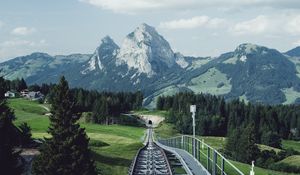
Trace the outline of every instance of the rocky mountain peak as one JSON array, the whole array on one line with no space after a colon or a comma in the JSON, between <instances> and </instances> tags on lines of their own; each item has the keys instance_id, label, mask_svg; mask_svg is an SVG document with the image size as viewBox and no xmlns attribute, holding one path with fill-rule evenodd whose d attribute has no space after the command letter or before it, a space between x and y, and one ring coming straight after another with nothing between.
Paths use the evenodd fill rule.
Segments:
<instances>
[{"instance_id":1,"label":"rocky mountain peak","mask_svg":"<svg viewBox=\"0 0 300 175\"><path fill-rule=\"evenodd\" d=\"M175 60L174 53L171 48L168 42L160 35L158 33L154 28L144 23L139 26L125 38L123 42L119 53L117 57L118 58L117 63L120 64L127 64L129 68L136 69L141 73L146 73L149 77L161 71L159 67L161 66L165 66L169 68L175 64Z\"/></svg>"},{"instance_id":2,"label":"rocky mountain peak","mask_svg":"<svg viewBox=\"0 0 300 175\"><path fill-rule=\"evenodd\" d=\"M245 44L241 44L236 48L235 52L246 54L255 53L253 52L258 52L261 47L261 46L249 43L243 43Z\"/></svg>"},{"instance_id":3,"label":"rocky mountain peak","mask_svg":"<svg viewBox=\"0 0 300 175\"><path fill-rule=\"evenodd\" d=\"M140 25L134 30L134 31L127 35L129 36L126 37L136 40L136 42L141 42L150 41L154 38L159 38L159 34L158 33L155 29L155 28L144 23Z\"/></svg>"},{"instance_id":4,"label":"rocky mountain peak","mask_svg":"<svg viewBox=\"0 0 300 175\"><path fill-rule=\"evenodd\" d=\"M86 66L85 64L85 69L80 73L84 74L88 73L88 72L96 70L96 69L103 70L108 63L109 62L115 57L119 48L119 47L113 40L110 36L105 36L105 37L101 39L101 43L99 47L98 46L91 58L88 61Z\"/></svg>"},{"instance_id":5,"label":"rocky mountain peak","mask_svg":"<svg viewBox=\"0 0 300 175\"><path fill-rule=\"evenodd\" d=\"M99 50L114 50L119 49L119 47L113 40L110 36L105 36L105 37L101 39L101 41L100 46L96 49Z\"/></svg>"},{"instance_id":6,"label":"rocky mountain peak","mask_svg":"<svg viewBox=\"0 0 300 175\"><path fill-rule=\"evenodd\" d=\"M101 44L100 45L106 44L107 45L113 45L117 46L117 45L110 36L106 35L108 36L103 37L101 40Z\"/></svg>"}]
</instances>

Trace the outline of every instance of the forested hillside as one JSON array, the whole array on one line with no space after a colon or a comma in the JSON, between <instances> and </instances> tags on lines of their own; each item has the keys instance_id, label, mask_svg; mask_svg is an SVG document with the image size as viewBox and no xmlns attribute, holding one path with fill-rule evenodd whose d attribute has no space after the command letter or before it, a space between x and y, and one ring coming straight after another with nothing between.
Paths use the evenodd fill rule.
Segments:
<instances>
[{"instance_id":1,"label":"forested hillside","mask_svg":"<svg viewBox=\"0 0 300 175\"><path fill-rule=\"evenodd\" d=\"M222 97L204 94L184 93L179 93L173 96L167 96L159 97L157 103L157 109L164 110L168 110L169 114L166 118L167 122L174 124L181 134L192 134L192 119L190 111L190 105L194 103L197 107L196 118L196 135L207 136L225 136L227 139L225 150L219 150L229 157L240 162L249 163L253 160L258 161L259 166L275 170L291 172L300 172L298 167L282 163L276 163L290 156L300 154L300 153L292 149L284 149L278 153L267 150L259 150L258 144L266 145L277 148L282 148L281 139L287 139L300 140L299 132L300 126L300 107L296 105L278 105L272 106L268 105L245 103L244 101L234 100L226 102Z\"/></svg>"},{"instance_id":2,"label":"forested hillside","mask_svg":"<svg viewBox=\"0 0 300 175\"><path fill-rule=\"evenodd\" d=\"M256 139L258 143L263 143L269 145L271 143L266 143L269 137L273 137L277 136L284 139L299 139L300 117L300 107L296 105L275 105L275 106L246 103L242 101L236 100L227 102L221 97L203 94L184 93L180 93L173 96L159 97L157 104L157 109L170 110L170 116L167 117L167 121L176 124L177 128L183 133L190 133L192 132L190 112L189 109L189 105L193 104L197 104L196 125L197 125L196 132L200 135L204 135L225 136L235 128L244 127L254 122L255 128Z\"/></svg>"}]
</instances>

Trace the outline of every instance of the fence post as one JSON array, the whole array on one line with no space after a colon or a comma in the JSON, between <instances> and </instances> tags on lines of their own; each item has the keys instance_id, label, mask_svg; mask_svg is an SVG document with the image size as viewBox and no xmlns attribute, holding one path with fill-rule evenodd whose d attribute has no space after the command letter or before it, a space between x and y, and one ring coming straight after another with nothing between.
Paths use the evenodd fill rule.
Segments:
<instances>
[{"instance_id":1,"label":"fence post","mask_svg":"<svg viewBox=\"0 0 300 175\"><path fill-rule=\"evenodd\" d=\"M221 175L225 175L225 171L224 173L225 167L225 162L224 158L222 158L221 165Z\"/></svg>"},{"instance_id":2,"label":"fence post","mask_svg":"<svg viewBox=\"0 0 300 175\"><path fill-rule=\"evenodd\" d=\"M217 167L217 154L215 150L213 152L213 164L212 171L212 175L216 175Z\"/></svg>"},{"instance_id":3,"label":"fence post","mask_svg":"<svg viewBox=\"0 0 300 175\"><path fill-rule=\"evenodd\" d=\"M176 147L176 138L172 139L173 141L173 147Z\"/></svg>"},{"instance_id":4,"label":"fence post","mask_svg":"<svg viewBox=\"0 0 300 175\"><path fill-rule=\"evenodd\" d=\"M210 149L211 148L207 147L207 169L210 173Z\"/></svg>"},{"instance_id":5,"label":"fence post","mask_svg":"<svg viewBox=\"0 0 300 175\"><path fill-rule=\"evenodd\" d=\"M196 157L195 152L195 138L193 136L192 141L192 149L193 157Z\"/></svg>"},{"instance_id":6,"label":"fence post","mask_svg":"<svg viewBox=\"0 0 300 175\"><path fill-rule=\"evenodd\" d=\"M187 150L187 139L188 138L184 137L184 150Z\"/></svg>"},{"instance_id":7,"label":"fence post","mask_svg":"<svg viewBox=\"0 0 300 175\"><path fill-rule=\"evenodd\" d=\"M190 139L191 138L187 137L188 139L188 143L187 141L188 145L188 151L190 154Z\"/></svg>"},{"instance_id":8,"label":"fence post","mask_svg":"<svg viewBox=\"0 0 300 175\"><path fill-rule=\"evenodd\" d=\"M195 141L195 158L198 159L198 154L197 151L198 153L197 148L197 143L198 145L197 140L193 140Z\"/></svg>"},{"instance_id":9,"label":"fence post","mask_svg":"<svg viewBox=\"0 0 300 175\"><path fill-rule=\"evenodd\" d=\"M201 146L200 148L201 143L202 142L198 141L198 155L199 153L198 157L199 163L201 160L201 149L200 151Z\"/></svg>"}]
</instances>

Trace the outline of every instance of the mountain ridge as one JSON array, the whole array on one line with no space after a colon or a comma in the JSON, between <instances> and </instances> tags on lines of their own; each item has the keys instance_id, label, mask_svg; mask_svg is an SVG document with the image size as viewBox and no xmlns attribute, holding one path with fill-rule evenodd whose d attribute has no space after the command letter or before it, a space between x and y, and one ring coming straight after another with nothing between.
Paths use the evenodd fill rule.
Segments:
<instances>
[{"instance_id":1,"label":"mountain ridge","mask_svg":"<svg viewBox=\"0 0 300 175\"><path fill-rule=\"evenodd\" d=\"M152 27L146 24L141 24L132 32L127 35L120 46L116 44L110 36L105 36L95 50L93 54L76 54L51 56L46 53L35 53L0 63L1 73L5 78L11 79L23 77L30 84L55 83L60 75L65 75L72 87L79 87L107 91L134 91L141 90L145 95L145 99L144 104L153 107L158 96L163 95L169 95L183 91L189 91L197 93L209 93L223 96L228 100L237 98L256 103L278 104L285 103L295 103L299 101L300 91L300 70L299 61L295 55L297 49L292 52L281 53L277 50L249 43L243 43L237 46L236 50L222 54L217 57L189 57L173 51L169 43Z\"/></svg>"}]
</instances>

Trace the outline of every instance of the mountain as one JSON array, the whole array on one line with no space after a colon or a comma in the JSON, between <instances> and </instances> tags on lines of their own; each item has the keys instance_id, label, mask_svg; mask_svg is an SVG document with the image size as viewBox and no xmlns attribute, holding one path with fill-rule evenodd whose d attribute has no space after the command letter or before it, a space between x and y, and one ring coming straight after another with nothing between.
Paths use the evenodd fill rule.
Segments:
<instances>
[{"instance_id":1,"label":"mountain","mask_svg":"<svg viewBox=\"0 0 300 175\"><path fill-rule=\"evenodd\" d=\"M154 28L146 24L142 24L135 29L135 31L127 35L123 42L122 46L117 56L117 65L126 64L129 69L136 69L140 73L145 73L149 77L164 72L166 69L171 68L175 65L175 56L168 42L160 35L157 32Z\"/></svg>"},{"instance_id":2,"label":"mountain","mask_svg":"<svg viewBox=\"0 0 300 175\"><path fill-rule=\"evenodd\" d=\"M300 46L297 47L286 52L285 54L292 57L300 57Z\"/></svg>"},{"instance_id":3,"label":"mountain","mask_svg":"<svg viewBox=\"0 0 300 175\"><path fill-rule=\"evenodd\" d=\"M21 78L22 76L29 84L56 83L60 75L65 75L72 87L80 87L90 89L95 89L105 91L135 91L140 90L145 94L144 104L150 107L154 107L157 97L163 95L171 95L177 92L185 91L189 91L197 93L209 93L223 96L228 100L237 98L256 103L279 104L283 103L288 104L300 102L300 71L299 47L285 53L281 53L274 49L247 43L239 45L234 51L222 54L218 57L193 57L185 56L178 52L174 52L168 42L152 27L146 24L141 24L132 32L127 35L119 47L109 36L103 38L93 54L79 54L52 56L45 53L34 53L30 55L15 58L0 64L1 74L9 79Z\"/></svg>"},{"instance_id":4,"label":"mountain","mask_svg":"<svg viewBox=\"0 0 300 175\"><path fill-rule=\"evenodd\" d=\"M228 98L235 98L238 96L242 96L248 100L248 101L272 104L278 104L286 101L285 91L297 94L300 90L300 78L296 75L297 71L294 63L281 53L274 49L271 49L264 47L251 44L243 44L238 46L236 50L223 57L225 61L215 67L225 74L232 80L230 82L232 86L231 91L225 96Z\"/></svg>"},{"instance_id":5,"label":"mountain","mask_svg":"<svg viewBox=\"0 0 300 175\"><path fill-rule=\"evenodd\" d=\"M0 63L0 67L1 75L8 79L14 79L22 77L26 79L27 83L32 84L36 83L38 84L52 82L56 82L60 75L67 73L65 72L70 72L70 70L75 70L90 58L91 55L87 54L74 54L65 56L63 55L51 56L45 53L32 53L32 54L25 56L18 57L2 63Z\"/></svg>"}]
</instances>

